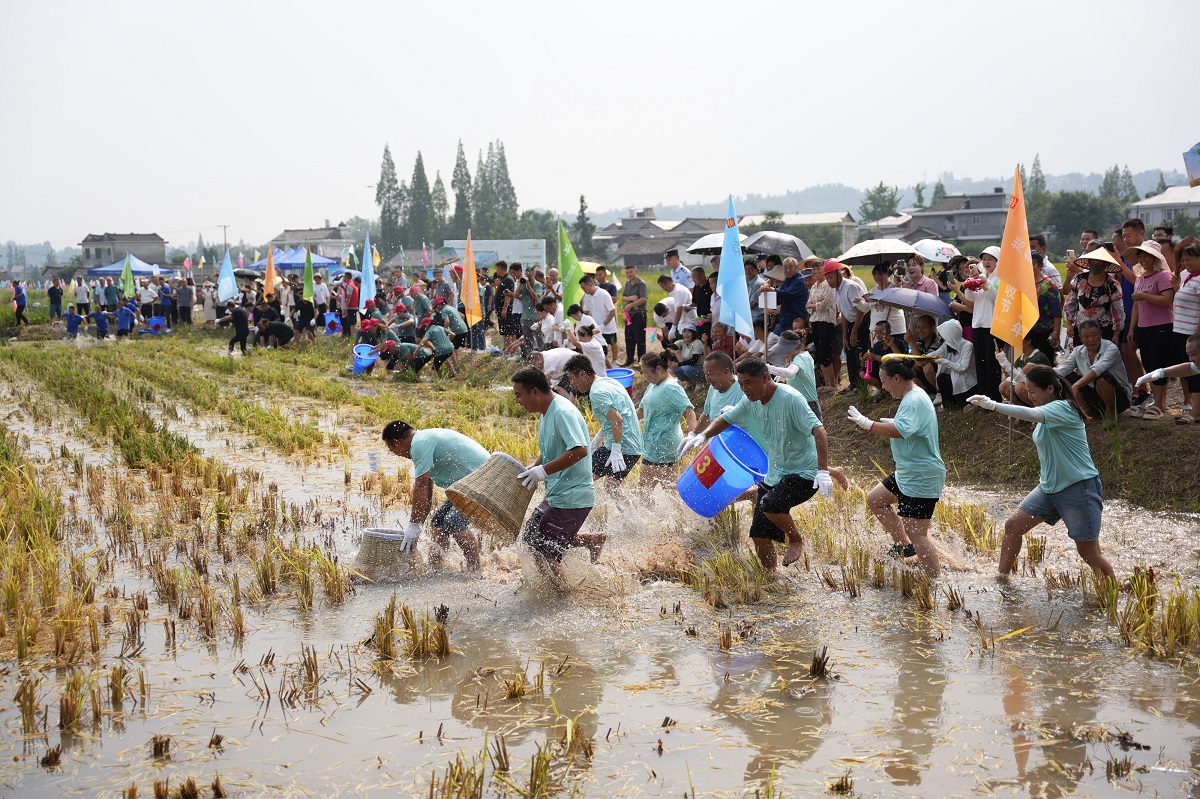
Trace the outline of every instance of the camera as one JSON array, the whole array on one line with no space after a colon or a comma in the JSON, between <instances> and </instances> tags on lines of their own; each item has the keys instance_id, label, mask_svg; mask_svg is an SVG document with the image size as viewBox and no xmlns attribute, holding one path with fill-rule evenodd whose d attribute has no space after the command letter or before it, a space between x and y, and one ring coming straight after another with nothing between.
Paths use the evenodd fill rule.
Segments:
<instances>
[{"instance_id":1,"label":"camera","mask_svg":"<svg viewBox=\"0 0 1200 799\"><path fill-rule=\"evenodd\" d=\"M527 278L525 277L521 277L519 281L520 284L526 284L527 282Z\"/></svg>"}]
</instances>

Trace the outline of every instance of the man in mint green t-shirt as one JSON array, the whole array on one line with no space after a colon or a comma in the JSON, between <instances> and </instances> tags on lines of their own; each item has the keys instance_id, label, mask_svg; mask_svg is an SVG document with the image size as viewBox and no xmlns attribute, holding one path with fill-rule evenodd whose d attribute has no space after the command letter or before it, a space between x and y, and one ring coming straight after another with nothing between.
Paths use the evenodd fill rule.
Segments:
<instances>
[{"instance_id":1,"label":"man in mint green t-shirt","mask_svg":"<svg viewBox=\"0 0 1200 799\"><path fill-rule=\"evenodd\" d=\"M526 522L522 537L535 553L539 567L559 590L566 590L560 561L568 548L578 545L588 547L593 561L598 558L607 537L601 533L583 534L579 531L595 503L595 495L588 458L589 448L587 423L573 403L553 392L544 373L535 367L527 366L517 371L512 378L515 399L527 412L541 414L538 427L539 457L517 476L528 489L545 482L545 496Z\"/></svg>"},{"instance_id":2,"label":"man in mint green t-shirt","mask_svg":"<svg viewBox=\"0 0 1200 799\"><path fill-rule=\"evenodd\" d=\"M595 478L612 477L618 482L623 481L637 464L644 453L642 431L632 399L624 386L608 376L597 376L590 360L584 355L575 355L564 368L574 390L581 395L588 395L594 415L601 427L592 443L592 473Z\"/></svg>"},{"instance_id":3,"label":"man in mint green t-shirt","mask_svg":"<svg viewBox=\"0 0 1200 799\"><path fill-rule=\"evenodd\" d=\"M732 410L725 411L702 432L688 437L682 446L683 450L701 448L708 439L721 433L731 425L743 427L750 422L771 433L767 440L768 474L758 488L758 497L749 534L764 569L774 569L777 561L776 543L787 543L783 566L796 562L802 555L803 539L789 511L819 492L824 496L832 495L833 482L828 465L827 439L823 426L812 412L803 396L790 386L774 383L763 359L750 358L737 365L738 382L745 396Z\"/></svg>"},{"instance_id":4,"label":"man in mint green t-shirt","mask_svg":"<svg viewBox=\"0 0 1200 799\"><path fill-rule=\"evenodd\" d=\"M723 408L736 406L745 396L738 384L734 362L728 354L715 350L705 357L703 365L706 380L709 386L700 416L691 432L699 433L705 430L711 422L718 418ZM749 427L742 427L761 447L766 448L766 437L761 429L757 428L754 422L749 422Z\"/></svg>"},{"instance_id":5,"label":"man in mint green t-shirt","mask_svg":"<svg viewBox=\"0 0 1200 799\"><path fill-rule=\"evenodd\" d=\"M383 430L383 440L394 455L411 459L413 466L414 479L410 519L401 545L402 551L414 551L423 523L429 518L433 539L439 546L430 550L430 561L435 566L440 564L452 538L458 543L463 552L468 570L477 572L480 566L479 541L469 527L469 520L447 500L431 515L433 487L445 489L483 465L489 457L485 449L469 437L449 429L416 430L403 421L392 421Z\"/></svg>"}]
</instances>

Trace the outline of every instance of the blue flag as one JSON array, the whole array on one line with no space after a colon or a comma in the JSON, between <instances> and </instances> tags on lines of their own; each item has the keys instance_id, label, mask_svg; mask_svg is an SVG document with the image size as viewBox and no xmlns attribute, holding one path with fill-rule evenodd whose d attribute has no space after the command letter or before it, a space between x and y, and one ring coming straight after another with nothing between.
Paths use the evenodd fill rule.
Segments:
<instances>
[{"instance_id":1,"label":"blue flag","mask_svg":"<svg viewBox=\"0 0 1200 799\"><path fill-rule=\"evenodd\" d=\"M236 298L239 294L228 249L227 249L223 260L218 279L217 287L218 299L219 303L226 303Z\"/></svg>"},{"instance_id":2,"label":"blue flag","mask_svg":"<svg viewBox=\"0 0 1200 799\"><path fill-rule=\"evenodd\" d=\"M376 291L373 261L368 233L365 238L364 253L361 272L361 289L359 299L359 311L365 313L367 300L374 300Z\"/></svg>"},{"instance_id":3,"label":"blue flag","mask_svg":"<svg viewBox=\"0 0 1200 799\"><path fill-rule=\"evenodd\" d=\"M734 327L737 333L754 338L752 317L743 265L740 238L732 196L730 196L720 260L717 289L721 299L719 322Z\"/></svg>"}]
</instances>

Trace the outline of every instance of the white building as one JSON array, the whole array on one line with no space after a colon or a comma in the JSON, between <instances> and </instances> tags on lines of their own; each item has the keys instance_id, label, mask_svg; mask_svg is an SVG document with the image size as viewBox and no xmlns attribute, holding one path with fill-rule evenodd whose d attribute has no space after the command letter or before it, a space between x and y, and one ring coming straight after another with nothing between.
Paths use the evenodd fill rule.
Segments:
<instances>
[{"instance_id":1,"label":"white building","mask_svg":"<svg viewBox=\"0 0 1200 799\"><path fill-rule=\"evenodd\" d=\"M1200 187L1177 186L1166 189L1163 193L1128 205L1127 212L1129 217L1141 219L1149 229L1156 225L1164 224L1171 225L1173 219L1179 216L1185 216L1193 218L1200 218Z\"/></svg>"},{"instance_id":2,"label":"white building","mask_svg":"<svg viewBox=\"0 0 1200 799\"><path fill-rule=\"evenodd\" d=\"M840 228L842 233L842 251L848 250L856 242L857 224L848 210L839 212L801 213L786 213L775 220L778 227L788 229L827 225ZM743 228L755 225L762 225L767 219L764 214L749 214L739 219L739 227ZM800 238L804 238L802 229L795 232Z\"/></svg>"}]
</instances>

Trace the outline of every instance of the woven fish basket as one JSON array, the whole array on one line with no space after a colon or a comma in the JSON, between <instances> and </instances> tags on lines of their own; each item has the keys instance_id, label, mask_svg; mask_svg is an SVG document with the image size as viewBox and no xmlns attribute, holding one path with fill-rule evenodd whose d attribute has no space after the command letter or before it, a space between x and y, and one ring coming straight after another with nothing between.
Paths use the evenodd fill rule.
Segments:
<instances>
[{"instance_id":1,"label":"woven fish basket","mask_svg":"<svg viewBox=\"0 0 1200 799\"><path fill-rule=\"evenodd\" d=\"M376 572L394 567L402 562L403 555L400 548L403 538L403 530L391 528L365 528L363 532L361 544L354 560L353 568L360 572Z\"/></svg>"},{"instance_id":2,"label":"woven fish basket","mask_svg":"<svg viewBox=\"0 0 1200 799\"><path fill-rule=\"evenodd\" d=\"M505 453L496 452L481 466L446 489L446 495L450 502L478 528L497 537L503 545L515 541L520 531L534 491L523 486L517 475L526 469L521 463Z\"/></svg>"}]
</instances>

